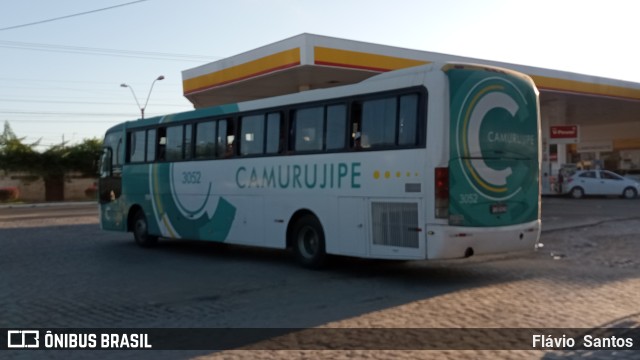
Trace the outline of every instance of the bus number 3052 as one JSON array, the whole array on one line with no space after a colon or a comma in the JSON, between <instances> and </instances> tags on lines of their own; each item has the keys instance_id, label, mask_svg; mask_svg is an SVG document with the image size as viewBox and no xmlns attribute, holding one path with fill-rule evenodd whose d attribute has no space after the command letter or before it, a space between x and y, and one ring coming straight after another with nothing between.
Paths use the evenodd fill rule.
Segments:
<instances>
[{"instance_id":1,"label":"bus number 3052","mask_svg":"<svg viewBox=\"0 0 640 360\"><path fill-rule=\"evenodd\" d=\"M199 171L186 171L181 173L183 177L182 180L182 184L200 184L201 176L201 172Z\"/></svg>"},{"instance_id":2,"label":"bus number 3052","mask_svg":"<svg viewBox=\"0 0 640 360\"><path fill-rule=\"evenodd\" d=\"M474 204L478 203L478 194L470 193L466 194L460 194L460 204Z\"/></svg>"}]
</instances>

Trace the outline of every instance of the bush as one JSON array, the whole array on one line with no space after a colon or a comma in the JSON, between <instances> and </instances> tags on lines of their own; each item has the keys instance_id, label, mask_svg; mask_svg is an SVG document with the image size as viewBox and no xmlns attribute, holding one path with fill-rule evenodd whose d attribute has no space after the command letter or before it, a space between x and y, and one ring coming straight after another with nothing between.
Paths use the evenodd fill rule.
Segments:
<instances>
[{"instance_id":1,"label":"bush","mask_svg":"<svg viewBox=\"0 0 640 360\"><path fill-rule=\"evenodd\" d=\"M4 202L13 201L17 200L19 197L19 189L16 187L2 187L4 188L0 188L0 202Z\"/></svg>"}]
</instances>

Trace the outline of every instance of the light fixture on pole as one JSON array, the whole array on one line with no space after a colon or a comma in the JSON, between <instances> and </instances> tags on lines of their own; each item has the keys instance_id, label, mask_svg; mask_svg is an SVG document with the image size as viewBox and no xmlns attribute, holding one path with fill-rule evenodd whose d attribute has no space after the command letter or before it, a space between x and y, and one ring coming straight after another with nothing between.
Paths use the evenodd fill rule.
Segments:
<instances>
[{"instance_id":1,"label":"light fixture on pole","mask_svg":"<svg viewBox=\"0 0 640 360\"><path fill-rule=\"evenodd\" d=\"M146 108L153 88L156 82L165 78L163 75L159 75L152 83L145 102L144 106L140 106L140 104L136 95L132 87L126 83L122 83L120 86L125 88L129 88L135 100L137 105L141 112L141 119L144 119L144 112Z\"/></svg>"}]
</instances>

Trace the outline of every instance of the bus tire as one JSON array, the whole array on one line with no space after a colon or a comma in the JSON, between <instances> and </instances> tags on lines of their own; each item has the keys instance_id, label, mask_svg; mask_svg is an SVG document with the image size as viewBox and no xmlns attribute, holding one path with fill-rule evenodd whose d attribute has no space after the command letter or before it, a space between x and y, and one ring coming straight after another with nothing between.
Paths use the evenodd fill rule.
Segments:
<instances>
[{"instance_id":1,"label":"bus tire","mask_svg":"<svg viewBox=\"0 0 640 360\"><path fill-rule=\"evenodd\" d=\"M143 210L139 210L136 214L133 222L133 226L132 230L136 244L142 247L147 248L152 247L156 245L158 241L158 237L156 236L149 235L148 230L148 223L145 215Z\"/></svg>"},{"instance_id":2,"label":"bus tire","mask_svg":"<svg viewBox=\"0 0 640 360\"><path fill-rule=\"evenodd\" d=\"M291 234L291 242L297 261L304 267L315 269L321 268L325 263L326 257L324 231L318 219L314 216L310 214L306 214L299 218L294 225Z\"/></svg>"}]
</instances>

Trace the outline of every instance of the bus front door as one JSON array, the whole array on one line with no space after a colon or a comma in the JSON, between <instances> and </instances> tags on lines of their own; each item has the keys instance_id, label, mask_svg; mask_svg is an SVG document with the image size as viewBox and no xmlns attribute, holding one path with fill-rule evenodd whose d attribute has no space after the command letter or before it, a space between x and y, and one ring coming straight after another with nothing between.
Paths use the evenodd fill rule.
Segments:
<instances>
[{"instance_id":1,"label":"bus front door","mask_svg":"<svg viewBox=\"0 0 640 360\"><path fill-rule=\"evenodd\" d=\"M98 189L100 209L100 219L101 227L106 230L124 230L125 223L124 218L123 204L120 200L122 189L122 168L113 166L113 152L111 148L105 148L101 158L100 171L100 177L98 183Z\"/></svg>"}]
</instances>

